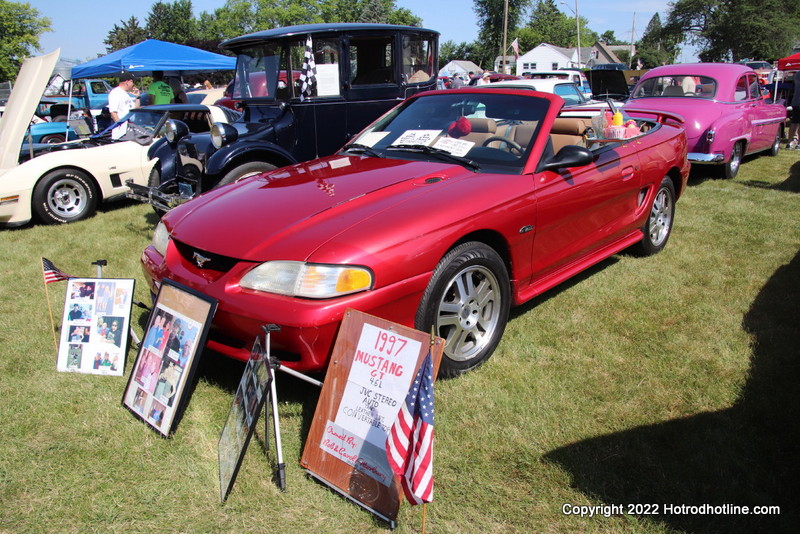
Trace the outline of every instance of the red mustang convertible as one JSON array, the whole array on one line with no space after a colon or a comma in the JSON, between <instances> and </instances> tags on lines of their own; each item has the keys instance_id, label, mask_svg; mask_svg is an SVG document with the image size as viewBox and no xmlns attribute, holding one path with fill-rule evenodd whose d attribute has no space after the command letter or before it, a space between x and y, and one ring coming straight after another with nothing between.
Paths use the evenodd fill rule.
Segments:
<instances>
[{"instance_id":1,"label":"red mustang convertible","mask_svg":"<svg viewBox=\"0 0 800 534\"><path fill-rule=\"evenodd\" d=\"M604 110L571 110L560 117L564 102L559 96L527 90L484 87L424 93L407 99L356 136L335 155L253 176L209 192L170 211L161 221L141 259L152 292L167 277L219 300L207 346L234 358L245 359L263 324L274 323L282 328L271 336L273 353L288 367L307 372L325 369L344 310L352 308L425 331L433 330L447 341L440 374L452 377L479 365L491 356L502 337L512 305L519 305L611 255L630 248L649 256L665 247L675 220L675 202L685 188L688 172L686 136L674 116L641 114L606 123Z\"/></svg>"}]
</instances>

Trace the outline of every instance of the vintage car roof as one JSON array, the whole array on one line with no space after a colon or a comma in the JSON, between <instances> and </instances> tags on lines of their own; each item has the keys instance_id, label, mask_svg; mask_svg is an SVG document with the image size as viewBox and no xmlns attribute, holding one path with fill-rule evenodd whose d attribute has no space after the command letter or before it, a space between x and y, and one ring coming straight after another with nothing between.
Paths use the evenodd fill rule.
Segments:
<instances>
[{"instance_id":1,"label":"vintage car roof","mask_svg":"<svg viewBox=\"0 0 800 534\"><path fill-rule=\"evenodd\" d=\"M19 73L14 87L6 105L0 125L0 171L12 168L17 166L19 153L25 133L59 57L60 49L49 54L26 59Z\"/></svg>"},{"instance_id":2,"label":"vintage car roof","mask_svg":"<svg viewBox=\"0 0 800 534\"><path fill-rule=\"evenodd\" d=\"M734 79L734 83L738 76L746 72L754 72L753 69L746 65L731 63L686 63L682 64L675 64L662 66L651 69L642 76L640 80L658 76L681 75L690 75L705 76L723 79L727 78Z\"/></svg>"},{"instance_id":3,"label":"vintage car roof","mask_svg":"<svg viewBox=\"0 0 800 534\"><path fill-rule=\"evenodd\" d=\"M220 43L220 48L224 50L231 50L255 42L298 35L338 32L402 30L412 32L425 32L440 35L436 31L419 27L393 25L385 24L351 23L325 23L323 24L309 24L290 26L261 31L229 39Z\"/></svg>"}]
</instances>

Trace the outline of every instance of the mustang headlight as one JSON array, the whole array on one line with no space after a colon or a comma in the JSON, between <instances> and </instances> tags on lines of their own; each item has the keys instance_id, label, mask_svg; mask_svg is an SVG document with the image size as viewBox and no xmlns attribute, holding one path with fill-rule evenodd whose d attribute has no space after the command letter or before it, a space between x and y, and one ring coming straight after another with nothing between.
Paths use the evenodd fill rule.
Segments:
<instances>
[{"instance_id":1,"label":"mustang headlight","mask_svg":"<svg viewBox=\"0 0 800 534\"><path fill-rule=\"evenodd\" d=\"M168 244L169 243L170 235L166 227L163 222L159 222L155 228L151 244L161 256L165 257Z\"/></svg>"},{"instance_id":2,"label":"mustang headlight","mask_svg":"<svg viewBox=\"0 0 800 534\"><path fill-rule=\"evenodd\" d=\"M308 298L332 298L370 289L373 283L371 271L363 267L352 266L315 264L291 261L271 261L259 265L246 274L240 281L240 286L258 291Z\"/></svg>"},{"instance_id":3,"label":"mustang headlight","mask_svg":"<svg viewBox=\"0 0 800 534\"><path fill-rule=\"evenodd\" d=\"M227 144L234 142L238 137L238 131L232 125L217 122L212 125L210 132L211 140L214 146L218 149Z\"/></svg>"}]
</instances>

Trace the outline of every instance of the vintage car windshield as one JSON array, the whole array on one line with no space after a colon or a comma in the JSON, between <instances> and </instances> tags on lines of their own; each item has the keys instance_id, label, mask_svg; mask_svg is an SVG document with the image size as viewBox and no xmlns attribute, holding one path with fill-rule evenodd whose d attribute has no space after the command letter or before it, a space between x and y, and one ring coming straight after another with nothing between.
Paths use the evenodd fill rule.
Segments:
<instances>
[{"instance_id":1,"label":"vintage car windshield","mask_svg":"<svg viewBox=\"0 0 800 534\"><path fill-rule=\"evenodd\" d=\"M578 105L586 103L586 99L574 83L568 83L564 84L556 84L553 89L554 94L561 96L564 100L566 106Z\"/></svg>"},{"instance_id":2,"label":"vintage car windshield","mask_svg":"<svg viewBox=\"0 0 800 534\"><path fill-rule=\"evenodd\" d=\"M681 97L714 99L717 91L717 84L715 80L709 77L690 75L672 75L649 78L641 81L634 91L632 98L663 97Z\"/></svg>"},{"instance_id":3,"label":"vintage car windshield","mask_svg":"<svg viewBox=\"0 0 800 534\"><path fill-rule=\"evenodd\" d=\"M374 124L343 150L348 153L361 152L374 156L391 158L446 162L463 165L477 171L505 173L516 173L521 171L549 104L548 99L505 94L464 93L456 92L428 96L411 100Z\"/></svg>"},{"instance_id":4,"label":"vintage car windshield","mask_svg":"<svg viewBox=\"0 0 800 534\"><path fill-rule=\"evenodd\" d=\"M165 114L163 111L150 111L142 109L134 109L122 120L138 126L146 131L151 135L156 135L156 129L163 118Z\"/></svg>"},{"instance_id":5,"label":"vintage car windshield","mask_svg":"<svg viewBox=\"0 0 800 534\"><path fill-rule=\"evenodd\" d=\"M281 46L277 43L268 43L264 45L240 51L237 57L236 71L232 98L237 99L259 98L276 99L281 59Z\"/></svg>"}]
</instances>

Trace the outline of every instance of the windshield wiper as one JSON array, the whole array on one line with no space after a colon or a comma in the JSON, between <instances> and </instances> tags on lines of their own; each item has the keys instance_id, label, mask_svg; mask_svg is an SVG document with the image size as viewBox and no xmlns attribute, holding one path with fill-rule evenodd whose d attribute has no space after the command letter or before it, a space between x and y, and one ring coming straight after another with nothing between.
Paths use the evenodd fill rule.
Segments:
<instances>
[{"instance_id":1,"label":"windshield wiper","mask_svg":"<svg viewBox=\"0 0 800 534\"><path fill-rule=\"evenodd\" d=\"M472 160L467 158L455 155L445 150L425 145L409 144L388 145L387 149L424 153L425 154L435 156L467 166L475 170L480 170L480 165Z\"/></svg>"},{"instance_id":2,"label":"windshield wiper","mask_svg":"<svg viewBox=\"0 0 800 534\"><path fill-rule=\"evenodd\" d=\"M358 153L365 154L372 157L383 158L384 156L376 151L372 147L362 144L355 143L348 145L344 148L343 152L353 152Z\"/></svg>"}]
</instances>

